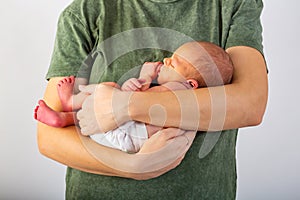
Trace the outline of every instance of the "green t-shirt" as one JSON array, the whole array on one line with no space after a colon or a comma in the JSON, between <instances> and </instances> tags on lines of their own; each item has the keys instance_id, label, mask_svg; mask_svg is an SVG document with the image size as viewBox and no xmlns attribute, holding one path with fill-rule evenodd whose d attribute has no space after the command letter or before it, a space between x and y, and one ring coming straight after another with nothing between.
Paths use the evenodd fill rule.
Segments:
<instances>
[{"instance_id":1,"label":"green t-shirt","mask_svg":"<svg viewBox=\"0 0 300 200\"><path fill-rule=\"evenodd\" d=\"M74 0L71 5L66 8L60 16L54 50L47 78L74 75L89 78L91 84L106 81L113 81L121 83L127 78L138 74L138 66L147 61L160 61L165 57L170 55L178 47L185 42L192 40L210 41L226 49L233 46L250 46L263 53L260 16L263 5L261 0L132 0ZM68 167L66 178L66 199L73 199L201 199L235 199L236 191L236 162L235 153L237 130L223 131L214 148L203 158L199 158L199 151L206 135L204 132L199 132L181 164L176 168L161 176L150 180L140 181L122 178L97 175L83 172Z\"/></svg>"}]
</instances>

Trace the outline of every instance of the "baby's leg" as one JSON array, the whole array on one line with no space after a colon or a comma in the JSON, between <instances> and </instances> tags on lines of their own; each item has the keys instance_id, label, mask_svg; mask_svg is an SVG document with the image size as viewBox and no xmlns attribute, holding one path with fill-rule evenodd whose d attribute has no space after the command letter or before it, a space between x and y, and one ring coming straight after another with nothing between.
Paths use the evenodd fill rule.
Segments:
<instances>
[{"instance_id":1,"label":"baby's leg","mask_svg":"<svg viewBox=\"0 0 300 200\"><path fill-rule=\"evenodd\" d=\"M74 76L70 76L70 77L65 78L60 81L57 86L58 94L64 111L73 111L77 110L81 108L83 102L87 96L85 93L83 93L79 92L78 94L74 94L74 88L75 78Z\"/></svg>"},{"instance_id":2,"label":"baby's leg","mask_svg":"<svg viewBox=\"0 0 300 200\"><path fill-rule=\"evenodd\" d=\"M34 118L39 121L50 126L57 127L63 127L71 125L77 124L78 122L76 118L76 113L74 112L59 112L55 111L48 106L43 100L39 100L39 105L35 108L34 113Z\"/></svg>"},{"instance_id":3,"label":"baby's leg","mask_svg":"<svg viewBox=\"0 0 300 200\"><path fill-rule=\"evenodd\" d=\"M148 138L149 138L153 135L158 131L164 128L157 126L155 126L150 124L146 124L146 129L148 134Z\"/></svg>"}]
</instances>

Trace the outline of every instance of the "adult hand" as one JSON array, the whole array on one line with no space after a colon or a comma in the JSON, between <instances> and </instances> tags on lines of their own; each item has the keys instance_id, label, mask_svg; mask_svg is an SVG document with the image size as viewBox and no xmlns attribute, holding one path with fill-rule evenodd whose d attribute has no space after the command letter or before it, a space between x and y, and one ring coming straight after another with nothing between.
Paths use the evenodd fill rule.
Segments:
<instances>
[{"instance_id":1,"label":"adult hand","mask_svg":"<svg viewBox=\"0 0 300 200\"><path fill-rule=\"evenodd\" d=\"M180 129L174 128L166 128L168 129L163 129L152 136L145 142L141 149L136 155L136 169L135 171L139 173L152 172L155 177L160 175L176 167L180 164L191 145L193 141L197 131L185 131Z\"/></svg>"},{"instance_id":2,"label":"adult hand","mask_svg":"<svg viewBox=\"0 0 300 200\"><path fill-rule=\"evenodd\" d=\"M82 108L77 114L77 117L79 121L79 125L81 129L82 134L89 135L100 132L106 132L116 128L125 122L129 120L128 113L128 102L131 93L127 92L121 92L118 85L115 83L109 82L100 84L92 88L88 86L82 87L80 89L82 92L90 94L83 103Z\"/></svg>"},{"instance_id":3,"label":"adult hand","mask_svg":"<svg viewBox=\"0 0 300 200\"><path fill-rule=\"evenodd\" d=\"M147 140L146 141L138 153L151 153L159 150L166 145L166 144L171 142L172 140L173 139L178 136L183 135L184 131L180 129L176 128L166 128L157 132L153 135Z\"/></svg>"},{"instance_id":4,"label":"adult hand","mask_svg":"<svg viewBox=\"0 0 300 200\"><path fill-rule=\"evenodd\" d=\"M111 149L99 150L102 146L96 143L90 143L85 141L87 137L83 137L83 142L90 153L92 155L98 160L102 163L111 168L123 172L133 174L132 178L142 180L148 179L152 178L157 177L165 173L178 166L181 162L192 143L196 133L196 131L185 131L173 128L168 128L160 131L155 134L147 140L139 152L135 154L128 154L120 151L114 152L116 150Z\"/></svg>"}]
</instances>

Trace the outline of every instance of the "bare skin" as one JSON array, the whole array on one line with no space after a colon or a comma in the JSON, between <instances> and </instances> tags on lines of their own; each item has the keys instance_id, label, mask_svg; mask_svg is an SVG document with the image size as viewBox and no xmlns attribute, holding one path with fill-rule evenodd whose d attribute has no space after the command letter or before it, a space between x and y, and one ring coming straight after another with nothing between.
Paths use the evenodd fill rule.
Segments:
<instances>
[{"instance_id":1,"label":"bare skin","mask_svg":"<svg viewBox=\"0 0 300 200\"><path fill-rule=\"evenodd\" d=\"M52 109L46 104L44 100L41 100L37 103L40 105L36 106L36 107L34 111L34 118L39 121L50 126L57 127L64 127L75 124L78 124L78 121L76 117L76 112L57 112Z\"/></svg>"},{"instance_id":2,"label":"bare skin","mask_svg":"<svg viewBox=\"0 0 300 200\"><path fill-rule=\"evenodd\" d=\"M57 89L60 100L62 106L63 112L58 112L52 109L46 104L44 100L40 100L34 111L34 118L39 121L50 126L57 127L64 127L79 124L76 115L76 111L69 111L75 109L77 110L81 108L82 103L88 95L84 93L78 93L77 95L73 95L74 85L75 79L74 75L69 77L66 77L59 81L57 85ZM162 127L154 126L150 124L146 124L146 128L148 135L148 139L158 131L162 129ZM157 86L155 87L148 90L150 91L167 91L168 89L162 86Z\"/></svg>"},{"instance_id":3,"label":"bare skin","mask_svg":"<svg viewBox=\"0 0 300 200\"><path fill-rule=\"evenodd\" d=\"M38 128L37 126L39 151L44 155L63 164L79 170L99 174L111 176L117 176L131 178L139 180L143 180L153 178L159 176L176 167L180 163L184 156L184 154L180 157L175 156L173 162L158 170L154 170L150 172L140 173L134 173L135 169L121 171L109 166L107 164L96 158L91 154L83 143L94 146L97 152L101 152L105 155L109 155L116 159L121 157L125 158L117 161L119 165L126 165L133 162L138 164L136 165L130 165L129 168L138 167L140 161L140 164L146 166L152 162L143 160L139 161L139 155L141 154L146 155L147 153L152 160L152 153L166 146L166 144L177 139L174 131L168 132L163 131L155 137L151 137L142 147L139 153L135 154L130 154L114 149L103 146L96 143L92 140L81 135L78 131L75 126L71 126L60 128L49 126L42 123L38 123ZM62 111L62 107L60 101L57 91L57 85L63 77L50 78L43 100L55 111ZM177 149L181 146L181 142L173 146L171 145L168 147ZM170 156L177 154L173 152ZM167 150L165 147L163 151Z\"/></svg>"},{"instance_id":4,"label":"bare skin","mask_svg":"<svg viewBox=\"0 0 300 200\"><path fill-rule=\"evenodd\" d=\"M71 77L66 77L61 80L57 85L57 89L58 93L63 109L64 112L76 111L80 109L81 109L82 104L86 98L86 97L90 95L89 93L79 92L75 92L75 84L76 80L74 76L69 76ZM95 86L97 85L92 85Z\"/></svg>"},{"instance_id":5,"label":"bare skin","mask_svg":"<svg viewBox=\"0 0 300 200\"><path fill-rule=\"evenodd\" d=\"M206 56L205 52L199 54L203 49L202 45L206 46L206 50L212 51L213 49L214 56L221 54L225 56L216 56L215 61L219 61L223 64L216 65L222 72L221 76L225 84L229 83L233 67L229 61L230 60L223 49L212 44L203 42L189 42L191 43L186 43L177 49L170 58L165 58L163 62L146 62L142 67L139 78L132 78L126 81L122 86L121 91L139 91L158 92L169 91L167 88L159 86L157 87L149 88L152 81L157 78L159 84L163 85L163 84L171 82L187 82L195 89L199 87L204 87L207 85L203 81L203 77L212 81L217 78L210 75L208 69L201 67L203 66L202 59ZM72 125L78 122L72 111L76 111L82 108L82 104L89 95L95 91L97 85L89 85L91 92L87 93L81 92L74 94L75 76L71 76L62 79L57 85L57 89L58 93L64 113L59 113L52 110L43 101L36 109L35 114L35 118L43 123L57 127L62 127ZM149 138L163 127L163 123L160 126L146 125L147 132ZM187 58L194 63L191 63L186 60ZM84 132L84 135L91 135ZM40 108L42 112L38 112ZM72 112L71 114L66 112Z\"/></svg>"},{"instance_id":6,"label":"bare skin","mask_svg":"<svg viewBox=\"0 0 300 200\"><path fill-rule=\"evenodd\" d=\"M89 94L81 92L77 94L73 94L74 89L75 77L72 76L61 79L57 85L57 90L59 98L61 102L63 112L59 112L52 109L48 106L44 100L40 100L34 111L34 118L39 121L50 126L57 127L64 127L72 125L77 125L78 121L76 117L76 110L80 109L82 104L86 98ZM150 137L158 131L162 129L162 127L154 126L147 123L146 127L148 135L148 139ZM157 90L150 89L153 91L166 91L166 88L157 86Z\"/></svg>"},{"instance_id":7,"label":"bare skin","mask_svg":"<svg viewBox=\"0 0 300 200\"><path fill-rule=\"evenodd\" d=\"M66 77L61 79L57 85L57 90L60 101L62 106L63 112L57 112L52 109L42 100L39 101L39 105L35 109L34 118L39 121L53 127L64 127L72 125L77 125L78 121L76 117L76 111L81 109L83 103L90 93L80 92L74 95L74 88L76 80L74 76ZM122 91L146 91L159 92L168 91L169 89L163 86L157 86L149 89L150 84L154 78L158 77L159 70L163 64L162 62L146 62L143 66L141 74L139 79L133 78L126 81L122 86ZM154 126L150 124L146 124L146 128L147 132L149 138L163 127L159 126ZM172 79L172 74L170 70L164 73L168 75L167 77ZM182 75L177 72L175 77L181 81ZM91 90L95 90L97 85L89 85ZM192 73L188 74L192 78L196 72L192 71ZM176 67L179 68L184 68L187 64ZM165 65L170 67L170 63ZM188 67L193 68L190 64ZM194 88L198 87L197 83ZM173 78L174 80L174 73Z\"/></svg>"},{"instance_id":8,"label":"bare skin","mask_svg":"<svg viewBox=\"0 0 300 200\"><path fill-rule=\"evenodd\" d=\"M37 103L40 105L36 106L36 107L34 111L34 118L39 121L43 123L47 124L54 127L62 127L62 119L61 121L62 116L60 116L60 112L56 112L51 109L43 100L41 100Z\"/></svg>"},{"instance_id":9,"label":"bare skin","mask_svg":"<svg viewBox=\"0 0 300 200\"><path fill-rule=\"evenodd\" d=\"M74 76L70 76L70 77L63 78L57 85L57 89L58 93L63 109L63 111L70 111L79 109L79 107L77 108L76 109L77 105L73 105L73 100L72 102L73 90L75 81L75 77Z\"/></svg>"},{"instance_id":10,"label":"bare skin","mask_svg":"<svg viewBox=\"0 0 300 200\"><path fill-rule=\"evenodd\" d=\"M227 49L234 64L234 72L232 84L225 86L225 90L229 92L230 97L226 100L228 108L224 127L229 128L258 125L263 117L267 99L268 83L265 63L263 58L259 52L249 47L240 46ZM181 162L182 158L177 160L171 165L167 166L161 170L148 173L129 173L111 168L93 157L87 150L83 144L81 138L85 138L77 132L75 127L71 126L64 128L54 128L38 122L38 144L40 152L44 155L63 164L86 172L137 179L142 180L156 177L167 172L175 167ZM199 108L199 112L203 114L199 123L199 130L205 130L207 127L207 121L211 120L210 110L211 104L207 103L210 98L207 90L199 89L199 91L185 91L185 93L196 93L199 100L199 104L201 104L200 98L205 104ZM50 78L45 92L44 99L50 107L57 111L62 111L61 103L58 96L56 86L62 77ZM132 103L137 108L129 110L140 110L139 115L132 113L136 119L140 118L144 121L150 121L148 115L142 114L153 102L149 101L147 106L140 106L136 104L138 101ZM168 110L170 113L168 123L176 127L181 118L180 112L174 113L179 109L173 109L177 107L172 105L172 109ZM110 155L114 158L118 154L122 154L122 156L127 156L127 154L110 148L95 144L99 152ZM160 138L152 137L148 140L154 142L163 146L171 139L162 133ZM170 103L172 96L167 95L171 93L164 94L162 93L155 97L160 104L166 98ZM155 147L146 143L142 148L143 152L155 151ZM102 120L102 123L107 129L115 125L108 122L107 120L105 124ZM146 93L142 94L146 100L150 96ZM190 127L190 124L179 124L183 127ZM86 109L82 116L92 111ZM87 143L94 144L93 140L88 140ZM149 164L144 162L145 165Z\"/></svg>"},{"instance_id":11,"label":"bare skin","mask_svg":"<svg viewBox=\"0 0 300 200\"><path fill-rule=\"evenodd\" d=\"M57 85L57 89L58 93L61 103L63 111L64 112L58 112L52 109L42 100L39 101L34 111L34 118L39 121L50 126L57 127L64 127L76 124L78 124L78 121L76 117L76 112L71 111L74 109L76 110L81 107L81 104L76 104L73 105L73 92L75 80L75 76L70 76L72 77L68 77L61 79ZM76 98L79 100L83 99L82 100L82 104L83 100L88 96L86 95L82 95L79 97L85 97L83 98Z\"/></svg>"}]
</instances>

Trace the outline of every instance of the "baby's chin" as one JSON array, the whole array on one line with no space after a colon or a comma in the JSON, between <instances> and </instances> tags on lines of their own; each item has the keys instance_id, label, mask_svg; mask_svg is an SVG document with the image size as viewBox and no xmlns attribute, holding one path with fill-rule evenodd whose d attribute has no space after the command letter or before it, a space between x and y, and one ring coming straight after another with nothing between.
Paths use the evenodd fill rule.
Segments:
<instances>
[{"instance_id":1,"label":"baby's chin","mask_svg":"<svg viewBox=\"0 0 300 200\"><path fill-rule=\"evenodd\" d=\"M161 78L158 76L157 78L157 82L160 86L161 85L165 83L167 82L165 81Z\"/></svg>"}]
</instances>

